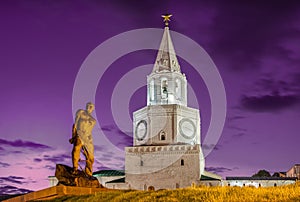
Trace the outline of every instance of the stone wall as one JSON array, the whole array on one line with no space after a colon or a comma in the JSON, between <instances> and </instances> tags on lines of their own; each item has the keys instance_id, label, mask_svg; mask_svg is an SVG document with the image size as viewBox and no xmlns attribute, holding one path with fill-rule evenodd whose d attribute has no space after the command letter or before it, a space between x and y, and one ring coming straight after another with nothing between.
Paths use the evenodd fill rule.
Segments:
<instances>
[{"instance_id":1,"label":"stone wall","mask_svg":"<svg viewBox=\"0 0 300 202\"><path fill-rule=\"evenodd\" d=\"M105 186L106 188L113 189L128 190L132 189L131 188L128 183L106 183Z\"/></svg>"},{"instance_id":2,"label":"stone wall","mask_svg":"<svg viewBox=\"0 0 300 202\"><path fill-rule=\"evenodd\" d=\"M294 184L295 182L295 180L282 180L278 179L276 180L223 180L222 182L222 186L237 186L241 187L246 186L250 186L258 188L259 187L268 187L281 186L285 185Z\"/></svg>"},{"instance_id":3,"label":"stone wall","mask_svg":"<svg viewBox=\"0 0 300 202\"><path fill-rule=\"evenodd\" d=\"M125 170L126 175L125 180L130 189L147 190L151 187L156 190L161 189L171 189L187 187L191 185L200 179L201 173L200 164L204 164L204 161L201 161L201 150L200 145L176 145L170 146L155 146L133 147L126 147Z\"/></svg>"}]
</instances>

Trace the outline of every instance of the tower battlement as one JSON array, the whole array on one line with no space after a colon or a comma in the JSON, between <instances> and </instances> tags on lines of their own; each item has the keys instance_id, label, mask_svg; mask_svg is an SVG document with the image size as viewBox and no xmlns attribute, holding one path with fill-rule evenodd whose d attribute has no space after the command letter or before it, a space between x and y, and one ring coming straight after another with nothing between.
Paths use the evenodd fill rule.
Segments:
<instances>
[{"instance_id":1,"label":"tower battlement","mask_svg":"<svg viewBox=\"0 0 300 202\"><path fill-rule=\"evenodd\" d=\"M188 145L166 145L156 146L152 146L144 145L146 146L130 147L126 147L125 150L126 153L131 154L147 153L158 152L167 152L172 151L170 152L177 151L181 152L184 151L185 153L201 151L200 150L200 145L192 145L194 146Z\"/></svg>"}]
</instances>

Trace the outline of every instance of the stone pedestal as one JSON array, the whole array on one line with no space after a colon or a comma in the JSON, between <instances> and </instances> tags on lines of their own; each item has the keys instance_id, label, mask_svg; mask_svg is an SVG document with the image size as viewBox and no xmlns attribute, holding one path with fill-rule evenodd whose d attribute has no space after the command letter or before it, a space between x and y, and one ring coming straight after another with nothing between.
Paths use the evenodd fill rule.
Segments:
<instances>
[{"instance_id":1,"label":"stone pedestal","mask_svg":"<svg viewBox=\"0 0 300 202\"><path fill-rule=\"evenodd\" d=\"M113 190L105 188L93 188L81 187L67 186L59 185L61 186L56 186L37 191L5 200L5 202L18 202L31 201L35 201L52 200L59 197L67 196L71 196L71 195L75 196L91 194L95 194L99 192L104 192L113 191Z\"/></svg>"},{"instance_id":2,"label":"stone pedestal","mask_svg":"<svg viewBox=\"0 0 300 202\"><path fill-rule=\"evenodd\" d=\"M92 176L88 176L82 171L78 170L78 172L79 173L75 174L72 173L73 169L70 167L65 165L59 164L56 165L55 177L59 180L58 185L74 186L78 187L97 188L101 188L103 187L96 178Z\"/></svg>"}]
</instances>

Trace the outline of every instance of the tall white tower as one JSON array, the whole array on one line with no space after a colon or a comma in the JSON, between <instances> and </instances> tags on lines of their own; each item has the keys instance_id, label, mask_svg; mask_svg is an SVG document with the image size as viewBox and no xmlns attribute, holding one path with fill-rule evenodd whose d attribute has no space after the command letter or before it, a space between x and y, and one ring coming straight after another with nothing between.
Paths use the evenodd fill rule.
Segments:
<instances>
[{"instance_id":1,"label":"tall white tower","mask_svg":"<svg viewBox=\"0 0 300 202\"><path fill-rule=\"evenodd\" d=\"M159 189L169 189L189 186L193 183L199 181L204 169L204 159L200 143L201 126L199 110L187 107L187 81L185 76L181 71L175 52L171 38L168 25L171 15L164 15L165 28L160 46L155 62L152 73L147 76L147 106L133 113L133 126L134 128L133 147L126 147L125 166L125 171L126 175L125 180L128 185L133 189L145 190L150 188Z\"/></svg>"}]
</instances>

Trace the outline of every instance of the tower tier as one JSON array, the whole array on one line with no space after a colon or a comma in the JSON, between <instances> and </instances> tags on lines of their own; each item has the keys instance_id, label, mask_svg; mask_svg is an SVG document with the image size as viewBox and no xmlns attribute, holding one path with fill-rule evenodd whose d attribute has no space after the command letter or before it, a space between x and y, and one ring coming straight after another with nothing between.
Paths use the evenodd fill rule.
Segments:
<instances>
[{"instance_id":1,"label":"tower tier","mask_svg":"<svg viewBox=\"0 0 300 202\"><path fill-rule=\"evenodd\" d=\"M174 104L170 105L159 105L147 106L133 113L134 141L134 146L141 145L158 145L181 144L187 144L191 145L200 144L200 119L199 110L183 106L181 105Z\"/></svg>"}]
</instances>

